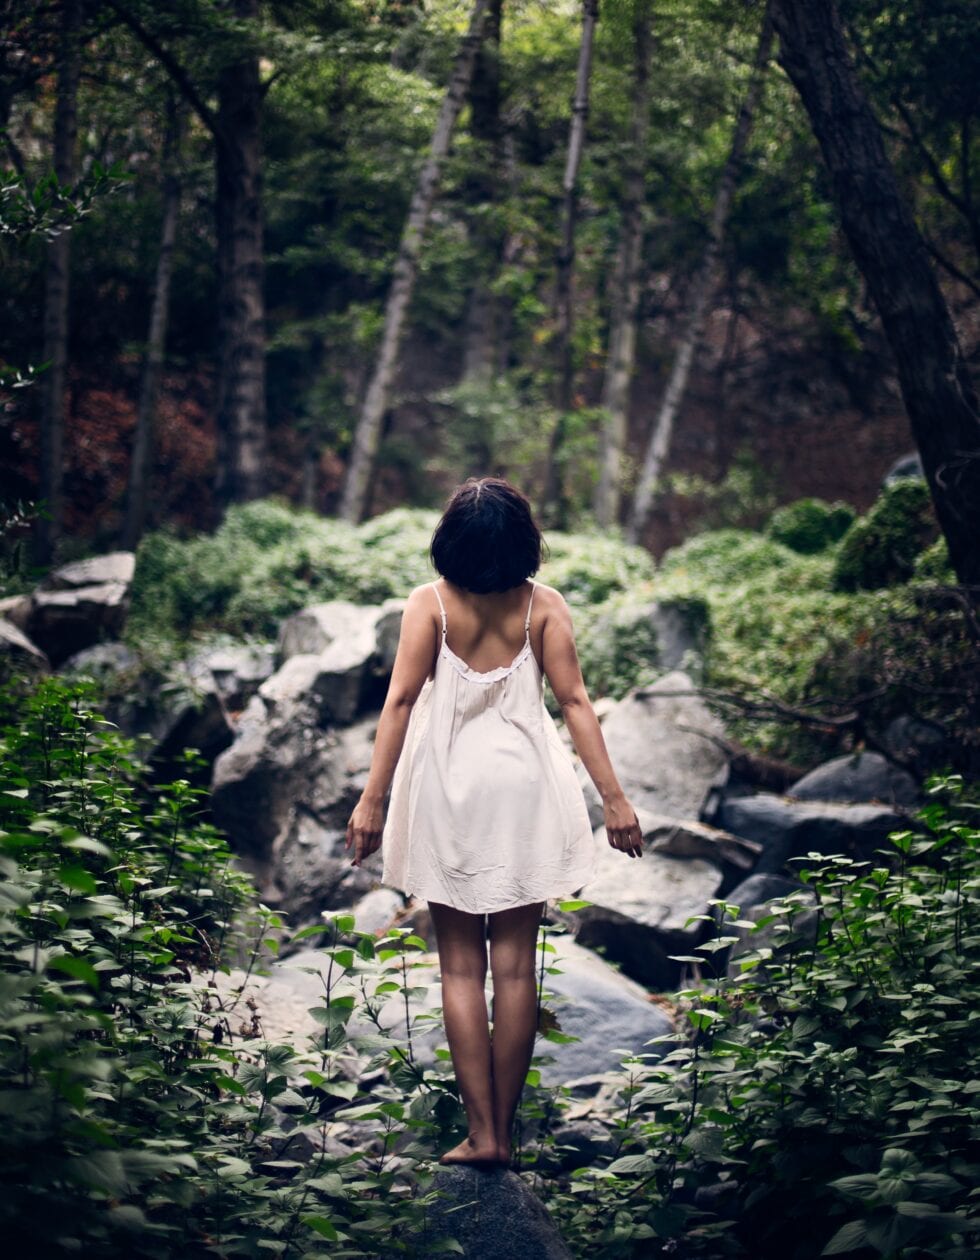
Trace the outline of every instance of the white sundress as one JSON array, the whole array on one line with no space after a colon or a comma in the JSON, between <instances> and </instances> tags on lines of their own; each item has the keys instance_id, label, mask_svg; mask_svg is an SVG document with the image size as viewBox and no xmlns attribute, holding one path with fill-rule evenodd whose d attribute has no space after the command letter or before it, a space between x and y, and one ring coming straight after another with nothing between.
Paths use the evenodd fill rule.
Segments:
<instances>
[{"instance_id":1,"label":"white sundress","mask_svg":"<svg viewBox=\"0 0 980 1260\"><path fill-rule=\"evenodd\" d=\"M395 771L383 837L383 883L420 898L482 915L567 895L579 890L595 875L597 851L583 795L571 758L544 703L542 674L530 644L530 622L535 586L533 582L525 621L525 645L509 665L483 673L473 670L448 647L445 606L434 583L442 620L442 641L433 676L424 684L412 712L403 749Z\"/></svg>"}]
</instances>

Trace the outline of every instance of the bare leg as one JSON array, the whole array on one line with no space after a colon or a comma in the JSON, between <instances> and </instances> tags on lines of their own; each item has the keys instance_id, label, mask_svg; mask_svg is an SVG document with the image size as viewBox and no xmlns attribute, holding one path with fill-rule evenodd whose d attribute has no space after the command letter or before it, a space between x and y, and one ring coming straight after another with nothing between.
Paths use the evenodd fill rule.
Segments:
<instances>
[{"instance_id":1,"label":"bare leg","mask_svg":"<svg viewBox=\"0 0 980 1260\"><path fill-rule=\"evenodd\" d=\"M509 1162L513 1120L531 1061L537 1029L537 986L535 972L535 949L544 903L538 902L490 915L490 957L493 985L493 1030L491 1048L493 1083L493 1118L499 1160Z\"/></svg>"},{"instance_id":2,"label":"bare leg","mask_svg":"<svg viewBox=\"0 0 980 1260\"><path fill-rule=\"evenodd\" d=\"M497 1144L494 1125L489 1026L485 992L487 961L485 916L468 913L440 903L429 902L429 907L435 929L440 962L444 1022L458 1086L467 1117L469 1133L466 1139L440 1157L440 1164L496 1162Z\"/></svg>"}]
</instances>

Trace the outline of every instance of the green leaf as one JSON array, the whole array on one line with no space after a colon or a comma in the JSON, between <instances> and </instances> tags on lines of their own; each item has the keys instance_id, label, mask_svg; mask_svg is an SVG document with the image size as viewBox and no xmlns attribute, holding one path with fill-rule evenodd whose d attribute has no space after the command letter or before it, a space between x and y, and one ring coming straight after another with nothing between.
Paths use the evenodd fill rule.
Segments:
<instances>
[{"instance_id":1,"label":"green leaf","mask_svg":"<svg viewBox=\"0 0 980 1260\"><path fill-rule=\"evenodd\" d=\"M824 1248L821 1255L835 1255L857 1250L867 1245L867 1230L864 1221L852 1221L841 1227Z\"/></svg>"},{"instance_id":2,"label":"green leaf","mask_svg":"<svg viewBox=\"0 0 980 1260\"><path fill-rule=\"evenodd\" d=\"M84 959L68 954L62 954L49 959L46 967L65 973L73 978L82 980L93 989L99 989L99 977L93 966Z\"/></svg>"}]
</instances>

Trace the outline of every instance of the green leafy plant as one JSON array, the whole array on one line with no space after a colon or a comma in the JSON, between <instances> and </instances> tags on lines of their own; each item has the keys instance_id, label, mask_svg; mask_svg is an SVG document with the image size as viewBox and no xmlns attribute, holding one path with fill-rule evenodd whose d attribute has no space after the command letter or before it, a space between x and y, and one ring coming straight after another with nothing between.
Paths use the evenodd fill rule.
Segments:
<instances>
[{"instance_id":1,"label":"green leafy plant","mask_svg":"<svg viewBox=\"0 0 980 1260\"><path fill-rule=\"evenodd\" d=\"M769 537L802 554L812 554L820 552L839 540L846 532L855 518L855 511L850 505L838 502L831 504L816 498L805 498L776 510L765 526L765 532Z\"/></svg>"},{"instance_id":2,"label":"green leafy plant","mask_svg":"<svg viewBox=\"0 0 980 1260\"><path fill-rule=\"evenodd\" d=\"M846 591L884 587L908 580L913 575L916 559L926 546L936 538L937 528L927 484L919 478L901 478L885 489L867 514L853 523L842 540L834 568L833 582L836 589Z\"/></svg>"}]
</instances>

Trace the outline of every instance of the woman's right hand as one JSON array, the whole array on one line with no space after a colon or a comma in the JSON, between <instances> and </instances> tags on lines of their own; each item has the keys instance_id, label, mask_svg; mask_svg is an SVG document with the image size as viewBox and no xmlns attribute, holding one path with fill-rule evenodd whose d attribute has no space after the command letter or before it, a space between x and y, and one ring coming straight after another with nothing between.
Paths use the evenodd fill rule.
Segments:
<instances>
[{"instance_id":1,"label":"woman's right hand","mask_svg":"<svg viewBox=\"0 0 980 1260\"><path fill-rule=\"evenodd\" d=\"M626 853L631 857L642 857L642 832L635 811L624 795L604 801L604 822L609 844L614 848Z\"/></svg>"}]
</instances>

